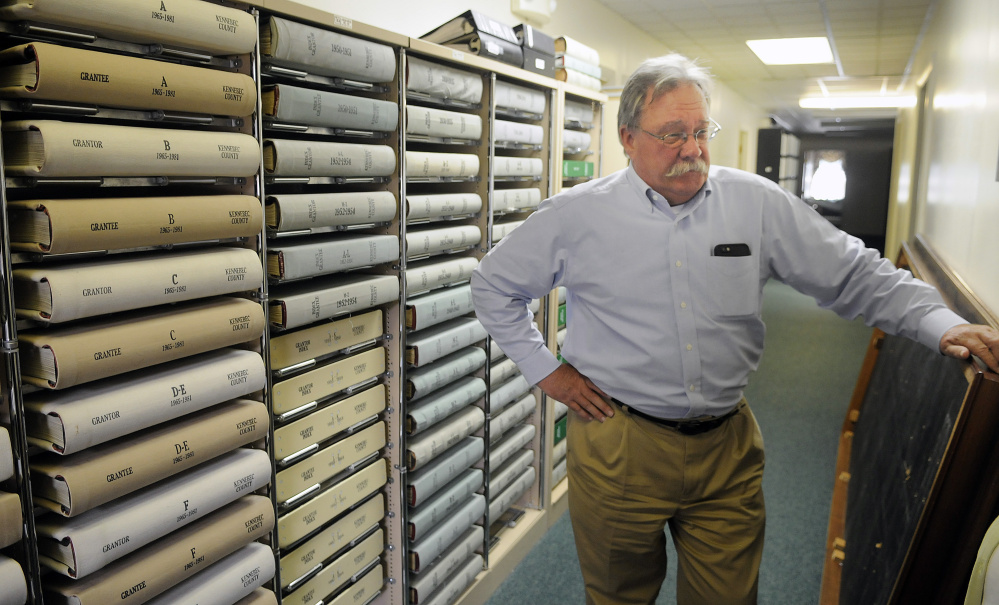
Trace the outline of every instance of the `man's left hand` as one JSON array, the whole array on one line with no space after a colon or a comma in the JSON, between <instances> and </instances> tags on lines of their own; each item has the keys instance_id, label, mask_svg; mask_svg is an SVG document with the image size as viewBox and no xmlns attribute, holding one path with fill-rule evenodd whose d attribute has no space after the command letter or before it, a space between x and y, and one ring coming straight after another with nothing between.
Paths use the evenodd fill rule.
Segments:
<instances>
[{"instance_id":1,"label":"man's left hand","mask_svg":"<svg viewBox=\"0 0 999 605\"><path fill-rule=\"evenodd\" d=\"M960 359L967 359L972 354L979 358L994 372L999 373L999 331L985 325L963 324L952 328L945 333L940 342L940 351L946 355Z\"/></svg>"}]
</instances>

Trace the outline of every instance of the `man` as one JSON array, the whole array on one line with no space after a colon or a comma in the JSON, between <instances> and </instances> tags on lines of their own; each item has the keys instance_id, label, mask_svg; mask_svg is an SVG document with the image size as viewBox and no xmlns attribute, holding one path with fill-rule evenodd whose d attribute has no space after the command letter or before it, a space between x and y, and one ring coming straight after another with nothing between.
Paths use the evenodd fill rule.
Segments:
<instances>
[{"instance_id":1,"label":"man","mask_svg":"<svg viewBox=\"0 0 999 605\"><path fill-rule=\"evenodd\" d=\"M763 352L764 326L760 316L763 285L771 278L785 282L846 318L863 315L868 323L911 338L954 357L967 358L969 350L999 372L999 332L984 326L971 326L944 306L937 292L834 227L799 200L765 179L729 168L709 167L709 141L720 128L710 119L710 76L683 56L673 55L645 61L624 86L618 118L620 140L631 162L626 170L577 186L550 199L485 257L471 279L477 315L497 343L546 394L569 405L569 507L589 604L654 603L666 573L664 526L669 528L678 553L678 604L755 604L765 516L761 485L764 462L762 437L742 393ZM568 330L559 364L533 326L526 304L557 286L567 287Z\"/></svg>"}]
</instances>

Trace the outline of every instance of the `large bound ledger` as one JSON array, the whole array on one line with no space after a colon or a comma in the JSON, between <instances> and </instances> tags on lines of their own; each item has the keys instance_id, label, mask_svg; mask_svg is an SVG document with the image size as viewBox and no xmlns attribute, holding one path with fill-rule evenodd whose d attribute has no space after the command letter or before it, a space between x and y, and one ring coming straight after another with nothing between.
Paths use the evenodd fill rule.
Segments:
<instances>
[{"instance_id":1,"label":"large bound ledger","mask_svg":"<svg viewBox=\"0 0 999 605\"><path fill-rule=\"evenodd\" d=\"M190 470L94 509L77 517L65 519L50 515L39 518L36 523L39 539L40 558L43 564L71 577L83 577L173 531L191 523L243 496L248 495L270 482L271 466L267 452L240 448Z\"/></svg>"},{"instance_id":2,"label":"large bound ledger","mask_svg":"<svg viewBox=\"0 0 999 605\"><path fill-rule=\"evenodd\" d=\"M489 422L490 434L490 443L494 443L500 439L507 430L528 418L535 408L537 404L534 394L529 394L520 399L507 409L497 415L497 411L491 410L492 417Z\"/></svg>"},{"instance_id":3,"label":"large bound ledger","mask_svg":"<svg viewBox=\"0 0 999 605\"><path fill-rule=\"evenodd\" d=\"M76 0L8 0L0 10L0 18L7 20L27 20L59 25L99 34L111 38L144 44L156 43L204 51L219 55L251 53L256 45L257 33L253 16L247 12L199 0L172 0L168 2L125 0L89 0L83 3Z\"/></svg>"},{"instance_id":4,"label":"large bound ledger","mask_svg":"<svg viewBox=\"0 0 999 605\"><path fill-rule=\"evenodd\" d=\"M259 145L252 136L234 132L180 130L49 120L23 120L2 123L3 149L7 175L37 177L249 177L256 173L260 165Z\"/></svg>"},{"instance_id":5,"label":"large bound ledger","mask_svg":"<svg viewBox=\"0 0 999 605\"><path fill-rule=\"evenodd\" d=\"M427 600L412 605L447 605L456 602L460 596L474 581L483 568L484 562L483 555L473 554L448 577Z\"/></svg>"},{"instance_id":6,"label":"large bound ledger","mask_svg":"<svg viewBox=\"0 0 999 605\"><path fill-rule=\"evenodd\" d=\"M14 250L55 254L103 250L112 250L229 238L254 236L261 232L262 214L259 200L253 196L235 195L210 196L82 199L7 201L11 246Z\"/></svg>"},{"instance_id":7,"label":"large bound ledger","mask_svg":"<svg viewBox=\"0 0 999 605\"><path fill-rule=\"evenodd\" d=\"M415 403L411 402L406 406L406 420L405 427L408 434L413 435L419 434L463 408L470 405L484 396L486 392L486 384L483 379L476 377L464 377L434 394Z\"/></svg>"},{"instance_id":8,"label":"large bound ledger","mask_svg":"<svg viewBox=\"0 0 999 605\"><path fill-rule=\"evenodd\" d=\"M68 457L47 453L31 459L33 496L35 504L71 517L76 516L102 504L200 464L243 445L266 437L269 417L264 403L246 400L235 401L186 416L180 420L143 431L87 450Z\"/></svg>"},{"instance_id":9,"label":"large bound ledger","mask_svg":"<svg viewBox=\"0 0 999 605\"><path fill-rule=\"evenodd\" d=\"M534 483L536 476L536 470L532 467L526 467L515 479L511 484L491 498L489 505L489 517L491 522L495 522L499 520L500 516L508 510L517 500L521 498Z\"/></svg>"},{"instance_id":10,"label":"large bound ledger","mask_svg":"<svg viewBox=\"0 0 999 605\"><path fill-rule=\"evenodd\" d=\"M279 546L284 550L317 530L329 521L335 518L380 489L387 481L387 460L377 460L368 466L334 485L278 519Z\"/></svg>"},{"instance_id":11,"label":"large bound ledger","mask_svg":"<svg viewBox=\"0 0 999 605\"><path fill-rule=\"evenodd\" d=\"M252 351L225 348L182 360L159 365L152 368L58 392L46 391L25 396L26 421L29 443L62 454L71 454L124 435L260 390L265 386L266 377L262 356Z\"/></svg>"},{"instance_id":12,"label":"large bound ledger","mask_svg":"<svg viewBox=\"0 0 999 605\"><path fill-rule=\"evenodd\" d=\"M275 519L273 508L268 498L250 494L215 512L140 549L128 557L117 561L99 571L80 579L56 578L45 582L46 602L70 605L104 605L114 602L130 605L143 603L206 568L249 543L267 535L273 527Z\"/></svg>"},{"instance_id":13,"label":"large bound ledger","mask_svg":"<svg viewBox=\"0 0 999 605\"><path fill-rule=\"evenodd\" d=\"M444 153L438 152L407 151L405 153L405 163L407 174L407 179L435 177L457 178L478 176L480 169L479 157L474 154Z\"/></svg>"},{"instance_id":14,"label":"large bound ledger","mask_svg":"<svg viewBox=\"0 0 999 605\"><path fill-rule=\"evenodd\" d=\"M408 537L411 541L420 539L430 530L441 522L464 502L483 485L484 474L481 469L469 468L453 481L440 489L434 497L410 513L408 523Z\"/></svg>"},{"instance_id":15,"label":"large bound ledger","mask_svg":"<svg viewBox=\"0 0 999 605\"><path fill-rule=\"evenodd\" d=\"M414 471L424 466L429 462L482 427L485 422L485 414L481 408L474 406L468 406L439 423L434 428L408 440L406 457L408 469Z\"/></svg>"},{"instance_id":16,"label":"large bound ledger","mask_svg":"<svg viewBox=\"0 0 999 605\"><path fill-rule=\"evenodd\" d=\"M263 164L267 174L275 176L300 177L338 177L359 178L384 177L392 175L396 169L396 158L394 150L389 145L372 145L309 140L275 139L265 139L263 145Z\"/></svg>"},{"instance_id":17,"label":"large bound ledger","mask_svg":"<svg viewBox=\"0 0 999 605\"><path fill-rule=\"evenodd\" d=\"M283 414L309 403L323 399L352 386L365 382L385 372L386 368L386 353L384 348L377 347L337 361L273 384L272 393L273 413Z\"/></svg>"},{"instance_id":18,"label":"large bound ledger","mask_svg":"<svg viewBox=\"0 0 999 605\"><path fill-rule=\"evenodd\" d=\"M484 449L484 440L480 437L468 436L452 448L419 470L409 474L407 493L407 503L411 506L417 506L421 505L441 488L482 457Z\"/></svg>"},{"instance_id":19,"label":"large bound ledger","mask_svg":"<svg viewBox=\"0 0 999 605\"><path fill-rule=\"evenodd\" d=\"M380 413L386 406L386 390L384 385L378 384L371 388L349 397L332 405L286 425L276 428L274 432L274 455L276 460L281 460L320 443L357 424Z\"/></svg>"},{"instance_id":20,"label":"large bound ledger","mask_svg":"<svg viewBox=\"0 0 999 605\"><path fill-rule=\"evenodd\" d=\"M272 368L279 369L326 356L361 343L375 339L384 333L383 313L379 308L375 310L271 337L270 342L271 364Z\"/></svg>"},{"instance_id":21,"label":"large bound ledger","mask_svg":"<svg viewBox=\"0 0 999 605\"><path fill-rule=\"evenodd\" d=\"M19 336L22 353L22 370L25 382L46 388L59 389L260 338L264 325L263 310L259 303L239 298L221 297L152 311L135 311L118 319L88 322L55 329L22 332Z\"/></svg>"},{"instance_id":22,"label":"large bound ledger","mask_svg":"<svg viewBox=\"0 0 999 605\"><path fill-rule=\"evenodd\" d=\"M277 597L273 591L263 588L256 588L255 590L232 605L277 605Z\"/></svg>"},{"instance_id":23,"label":"large bound ledger","mask_svg":"<svg viewBox=\"0 0 999 605\"><path fill-rule=\"evenodd\" d=\"M445 138L452 138L468 140L479 140L482 135L482 118L476 115L413 105L408 105L406 109L406 134L412 134Z\"/></svg>"},{"instance_id":24,"label":"large bound ledger","mask_svg":"<svg viewBox=\"0 0 999 605\"><path fill-rule=\"evenodd\" d=\"M447 320L472 312L474 308L470 285L462 285L433 292L417 297L411 298L406 301L406 328L417 330L432 326Z\"/></svg>"},{"instance_id":25,"label":"large bound ledger","mask_svg":"<svg viewBox=\"0 0 999 605\"><path fill-rule=\"evenodd\" d=\"M358 192L304 194L283 194L267 195L266 200L265 213L267 226L279 232L347 225L387 222L392 220L396 215L398 207L394 193L387 191L362 191Z\"/></svg>"},{"instance_id":26,"label":"large bound ledger","mask_svg":"<svg viewBox=\"0 0 999 605\"><path fill-rule=\"evenodd\" d=\"M478 244L481 240L481 232L478 226L472 225L459 225L440 228L419 230L414 229L406 233L406 256L408 260L418 257L438 254L452 250L461 250Z\"/></svg>"},{"instance_id":27,"label":"large bound ledger","mask_svg":"<svg viewBox=\"0 0 999 605\"><path fill-rule=\"evenodd\" d=\"M236 552L229 555L211 566L149 601L149 605L230 605L248 595L268 581L274 576L276 564L271 547L258 542L252 542Z\"/></svg>"},{"instance_id":28,"label":"large bound ledger","mask_svg":"<svg viewBox=\"0 0 999 605\"><path fill-rule=\"evenodd\" d=\"M264 115L270 117L276 122L285 122L314 126L382 132L392 132L397 129L399 117L398 105L394 102L287 85L279 84L262 90L262 103Z\"/></svg>"},{"instance_id":29,"label":"large bound ledger","mask_svg":"<svg viewBox=\"0 0 999 605\"><path fill-rule=\"evenodd\" d=\"M484 32L480 31L447 42L446 46L459 48L472 54L500 61L519 68L523 66L524 57L523 50L518 43L511 42Z\"/></svg>"},{"instance_id":30,"label":"large bound ledger","mask_svg":"<svg viewBox=\"0 0 999 605\"><path fill-rule=\"evenodd\" d=\"M529 424L524 424L512 430L499 442L491 447L488 457L490 468L496 468L531 442L535 435L537 428Z\"/></svg>"},{"instance_id":31,"label":"large bound ledger","mask_svg":"<svg viewBox=\"0 0 999 605\"><path fill-rule=\"evenodd\" d=\"M288 329L304 326L313 322L370 308L399 299L399 278L393 275L352 274L345 276L337 276L273 288L270 294L269 321L276 327Z\"/></svg>"},{"instance_id":32,"label":"large bound ledger","mask_svg":"<svg viewBox=\"0 0 999 605\"><path fill-rule=\"evenodd\" d=\"M272 17L261 29L261 55L265 63L301 69L310 73L367 82L389 82L394 79L396 70L395 53L391 47L276 17Z\"/></svg>"},{"instance_id":33,"label":"large bound ledger","mask_svg":"<svg viewBox=\"0 0 999 605\"><path fill-rule=\"evenodd\" d=\"M593 65L600 65L599 53L594 49L567 36L563 36L555 39L555 49L556 55L567 55Z\"/></svg>"},{"instance_id":34,"label":"large bound ledger","mask_svg":"<svg viewBox=\"0 0 999 605\"><path fill-rule=\"evenodd\" d=\"M18 494L0 492L0 548L4 548L13 544L22 539L23 516L20 498Z\"/></svg>"},{"instance_id":35,"label":"large bound ledger","mask_svg":"<svg viewBox=\"0 0 999 605\"><path fill-rule=\"evenodd\" d=\"M512 44L521 44L513 28L506 24L496 20L476 10L469 10L448 21L422 36L421 39L436 43L444 43L477 32L484 32L501 38Z\"/></svg>"},{"instance_id":36,"label":"large bound ledger","mask_svg":"<svg viewBox=\"0 0 999 605\"><path fill-rule=\"evenodd\" d=\"M282 280L290 280L324 275L399 260L400 250L398 237L391 235L337 235L318 238L295 239L287 243L274 243L268 247L268 276Z\"/></svg>"},{"instance_id":37,"label":"large bound ledger","mask_svg":"<svg viewBox=\"0 0 999 605\"><path fill-rule=\"evenodd\" d=\"M4 556L0 555L0 605L24 605L27 601L28 592L27 585L23 571L18 563L14 560Z\"/></svg>"},{"instance_id":38,"label":"large bound ledger","mask_svg":"<svg viewBox=\"0 0 999 605\"><path fill-rule=\"evenodd\" d=\"M494 202L494 211L504 211L514 212L537 207L541 201L541 194L540 189L534 188L515 188L513 189L498 189L494 191L493 204Z\"/></svg>"},{"instance_id":39,"label":"large bound ledger","mask_svg":"<svg viewBox=\"0 0 999 605\"><path fill-rule=\"evenodd\" d=\"M482 208L482 198L476 193L453 193L451 194L409 195L406 199L406 216L408 221L416 221L424 219L437 219L445 217L478 213Z\"/></svg>"},{"instance_id":40,"label":"large bound ledger","mask_svg":"<svg viewBox=\"0 0 999 605\"><path fill-rule=\"evenodd\" d=\"M290 605L314 605L318 600L325 603L325 598L339 590L379 558L385 547L384 531L379 527L376 531L336 559L323 567L317 574L282 598L282 603Z\"/></svg>"},{"instance_id":41,"label":"large bound ledger","mask_svg":"<svg viewBox=\"0 0 999 605\"><path fill-rule=\"evenodd\" d=\"M47 264L15 269L12 273L17 317L55 323L146 307L250 290L258 290L262 283L262 267L256 252L250 249L225 247L150 255L119 257L94 262L53 265Z\"/></svg>"},{"instance_id":42,"label":"large bound ledger","mask_svg":"<svg viewBox=\"0 0 999 605\"><path fill-rule=\"evenodd\" d=\"M486 513L486 498L480 494L474 494L422 539L410 543L410 569L417 570L432 562L452 544L464 535L468 528L481 518Z\"/></svg>"},{"instance_id":43,"label":"large bound ledger","mask_svg":"<svg viewBox=\"0 0 999 605\"><path fill-rule=\"evenodd\" d=\"M371 603L382 590L385 583L385 571L382 564L378 564L373 567L341 593L329 601L329 605L354 605L358 603Z\"/></svg>"},{"instance_id":44,"label":"large bound ledger","mask_svg":"<svg viewBox=\"0 0 999 605\"><path fill-rule=\"evenodd\" d=\"M534 114L544 114L546 107L546 94L540 91L497 80L496 85L496 106L527 112Z\"/></svg>"},{"instance_id":45,"label":"large bound ledger","mask_svg":"<svg viewBox=\"0 0 999 605\"><path fill-rule=\"evenodd\" d=\"M256 107L256 86L251 77L243 74L79 49L39 42L19 46L0 52L0 96L89 104L101 106L188 112L233 116L250 116Z\"/></svg>"},{"instance_id":46,"label":"large bound ledger","mask_svg":"<svg viewBox=\"0 0 999 605\"><path fill-rule=\"evenodd\" d=\"M455 69L449 67L410 56L407 60L407 90L422 93L438 98L451 99L476 104L481 102L483 90L483 79L480 75Z\"/></svg>"},{"instance_id":47,"label":"large bound ledger","mask_svg":"<svg viewBox=\"0 0 999 605\"><path fill-rule=\"evenodd\" d=\"M486 353L482 348L473 346L455 352L429 365L406 372L405 396L410 400L415 400L435 391L477 370L485 365Z\"/></svg>"},{"instance_id":48,"label":"large bound ledger","mask_svg":"<svg viewBox=\"0 0 999 605\"><path fill-rule=\"evenodd\" d=\"M376 494L374 497L362 503L315 536L304 542L289 553L284 554L279 562L282 584L286 587L315 568L318 562L325 561L347 547L358 538L374 528L385 516L385 503L383 494Z\"/></svg>"},{"instance_id":49,"label":"large bound ledger","mask_svg":"<svg viewBox=\"0 0 999 605\"><path fill-rule=\"evenodd\" d=\"M473 556L477 550L482 548L484 530L481 526L473 525L449 547L447 551L429 566L421 570L412 570L416 572L410 576L410 597L413 605L422 604L434 591L445 583L446 579Z\"/></svg>"},{"instance_id":50,"label":"large bound ledger","mask_svg":"<svg viewBox=\"0 0 999 605\"><path fill-rule=\"evenodd\" d=\"M542 145L544 140L545 132L544 128L538 125L515 122L504 120L495 120L494 137L496 141L502 141L533 145Z\"/></svg>"},{"instance_id":51,"label":"large bound ledger","mask_svg":"<svg viewBox=\"0 0 999 605\"><path fill-rule=\"evenodd\" d=\"M349 469L355 464L376 454L386 444L386 426L384 422L378 422L373 425L346 437L291 466L276 473L275 487L278 502L285 502L310 487L320 484Z\"/></svg>"},{"instance_id":52,"label":"large bound ledger","mask_svg":"<svg viewBox=\"0 0 999 605\"><path fill-rule=\"evenodd\" d=\"M523 471L533 463L535 456L535 451L528 449L524 449L513 456L498 468L490 469L489 480L490 490L491 494L499 494L508 486L512 484Z\"/></svg>"},{"instance_id":53,"label":"large bound ledger","mask_svg":"<svg viewBox=\"0 0 999 605\"><path fill-rule=\"evenodd\" d=\"M418 367L428 364L456 351L485 339L487 334L484 328L476 318L470 317L459 317L413 334L406 344L406 362Z\"/></svg>"}]
</instances>

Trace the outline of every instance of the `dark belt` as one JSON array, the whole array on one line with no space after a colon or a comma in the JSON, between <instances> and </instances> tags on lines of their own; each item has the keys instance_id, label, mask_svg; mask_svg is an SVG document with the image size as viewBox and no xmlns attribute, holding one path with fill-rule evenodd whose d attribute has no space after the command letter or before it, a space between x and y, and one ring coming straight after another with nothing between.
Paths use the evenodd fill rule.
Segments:
<instances>
[{"instance_id":1,"label":"dark belt","mask_svg":"<svg viewBox=\"0 0 999 605\"><path fill-rule=\"evenodd\" d=\"M695 435L707 432L720 426L727 420L738 412L742 405L737 405L733 410L721 416L700 420L695 420L687 421L667 419L656 417L640 411L628 405L623 403L615 398L610 398L627 413L644 419L666 427L672 428L685 435Z\"/></svg>"}]
</instances>

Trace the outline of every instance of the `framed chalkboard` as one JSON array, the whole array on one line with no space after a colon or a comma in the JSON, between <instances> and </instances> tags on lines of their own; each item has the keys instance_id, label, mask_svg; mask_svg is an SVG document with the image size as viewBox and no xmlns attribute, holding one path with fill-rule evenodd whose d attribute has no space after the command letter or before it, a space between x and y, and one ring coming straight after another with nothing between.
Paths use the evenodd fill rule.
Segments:
<instances>
[{"instance_id":1,"label":"framed chalkboard","mask_svg":"<svg viewBox=\"0 0 999 605\"><path fill-rule=\"evenodd\" d=\"M823 580L822 605L898 605L914 603L962 603L980 541L992 520L999 514L999 376L984 371L977 363L950 359L913 342L877 332L871 343L842 435L830 525L827 563Z\"/></svg>"}]
</instances>

